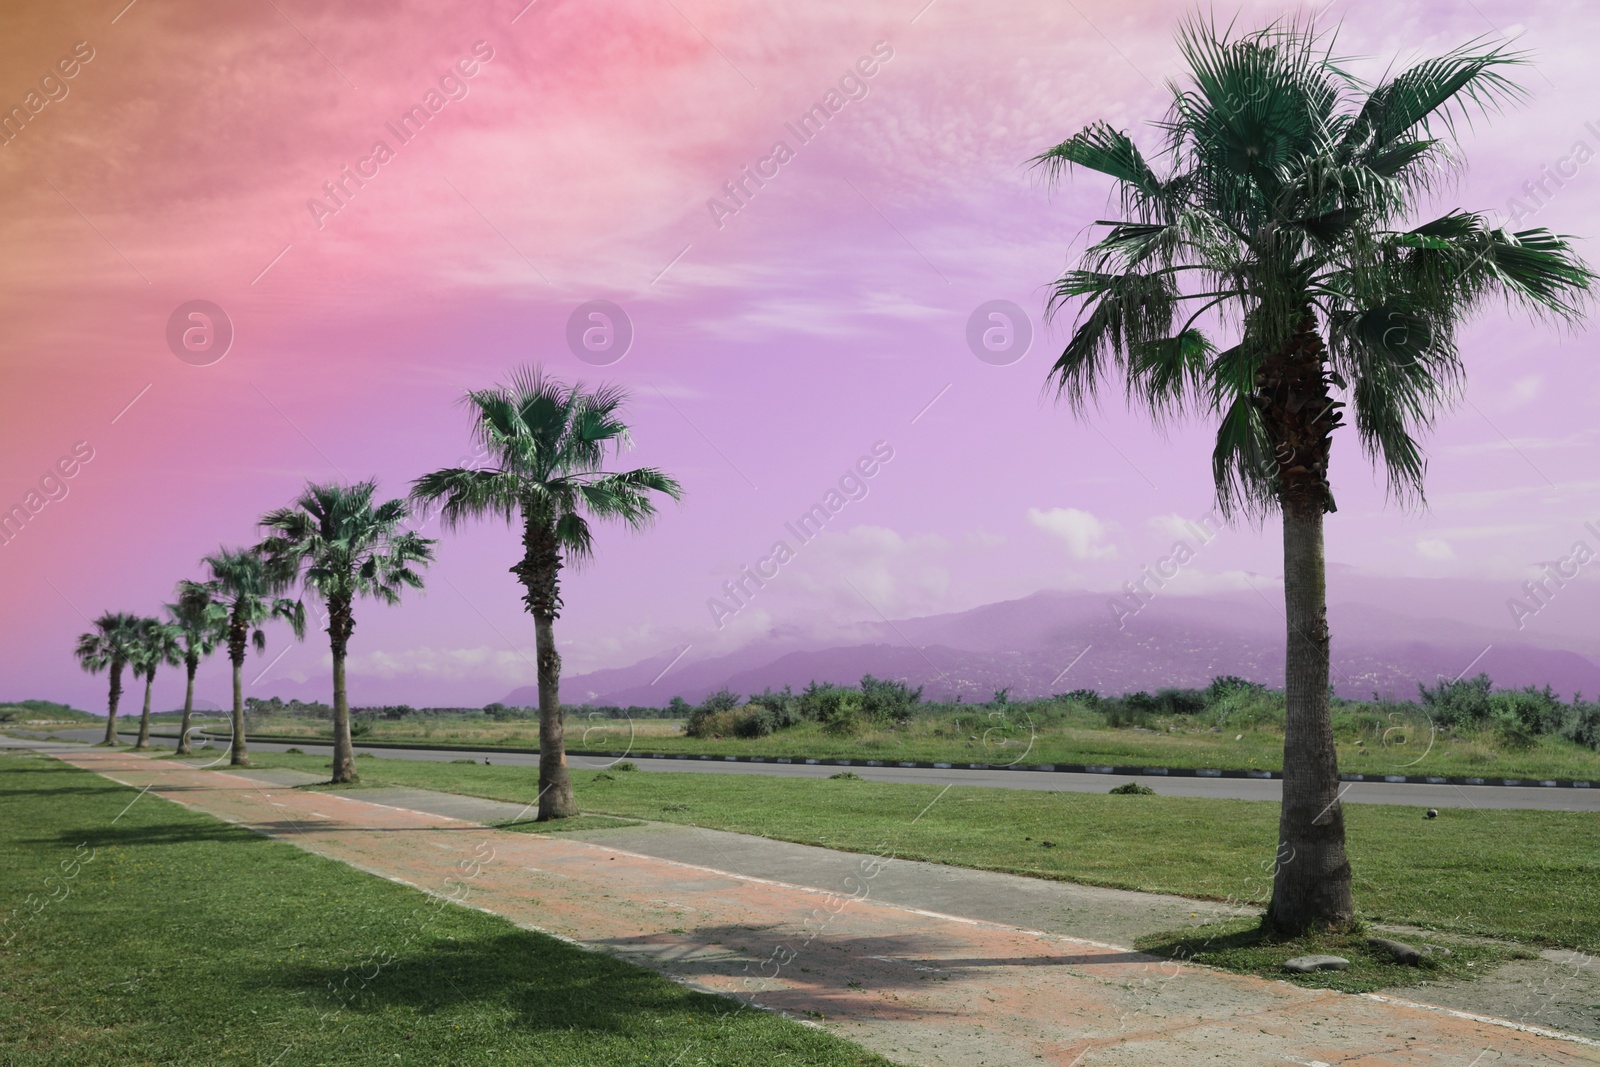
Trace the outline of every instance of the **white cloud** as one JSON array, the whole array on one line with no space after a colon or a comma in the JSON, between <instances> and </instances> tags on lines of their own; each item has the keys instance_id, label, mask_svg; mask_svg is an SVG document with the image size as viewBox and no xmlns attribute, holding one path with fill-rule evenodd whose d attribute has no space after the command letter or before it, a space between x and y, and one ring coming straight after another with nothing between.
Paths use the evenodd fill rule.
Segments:
<instances>
[{"instance_id":1,"label":"white cloud","mask_svg":"<svg viewBox=\"0 0 1600 1067\"><path fill-rule=\"evenodd\" d=\"M537 677L532 651L518 651L486 647L446 649L423 646L394 652L378 650L349 656L348 669L352 674L383 678L416 677L432 679L487 679L516 684L532 683Z\"/></svg>"},{"instance_id":2,"label":"white cloud","mask_svg":"<svg viewBox=\"0 0 1600 1067\"><path fill-rule=\"evenodd\" d=\"M1436 561L1446 561L1456 559L1451 543L1441 539L1419 538L1416 543L1415 547L1417 554L1425 559Z\"/></svg>"},{"instance_id":3,"label":"white cloud","mask_svg":"<svg viewBox=\"0 0 1600 1067\"><path fill-rule=\"evenodd\" d=\"M1033 524L1065 542L1072 556L1080 560L1108 558L1116 554L1116 546L1103 543L1107 533L1106 525L1090 513L1075 508L1053 508L1048 511L1030 507L1027 514Z\"/></svg>"}]
</instances>

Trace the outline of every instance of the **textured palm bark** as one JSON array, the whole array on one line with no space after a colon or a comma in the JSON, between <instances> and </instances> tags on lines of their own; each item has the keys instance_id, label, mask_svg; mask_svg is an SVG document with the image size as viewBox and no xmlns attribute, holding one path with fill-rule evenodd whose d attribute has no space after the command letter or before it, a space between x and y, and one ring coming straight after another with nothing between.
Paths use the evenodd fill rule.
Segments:
<instances>
[{"instance_id":1,"label":"textured palm bark","mask_svg":"<svg viewBox=\"0 0 1600 1067\"><path fill-rule=\"evenodd\" d=\"M102 744L109 746L117 745L116 727L118 708L122 691L122 672L126 661L118 657L113 657L110 668L110 686L108 702L108 721L105 735Z\"/></svg>"},{"instance_id":2,"label":"textured palm bark","mask_svg":"<svg viewBox=\"0 0 1600 1067\"><path fill-rule=\"evenodd\" d=\"M152 691L153 687L154 669L145 674L145 685L143 703L135 747L136 751L150 748L149 735Z\"/></svg>"},{"instance_id":3,"label":"textured palm bark","mask_svg":"<svg viewBox=\"0 0 1600 1067\"><path fill-rule=\"evenodd\" d=\"M559 578L562 561L553 525L534 517L524 524L524 559L511 569L525 587L524 601L535 622L540 725L539 821L571 817L579 812L571 784L564 748L564 723L559 694L561 659L555 647L553 625L560 611Z\"/></svg>"},{"instance_id":4,"label":"textured palm bark","mask_svg":"<svg viewBox=\"0 0 1600 1067\"><path fill-rule=\"evenodd\" d=\"M188 654L185 658L186 676L186 691L179 736L175 755L182 756L192 754L189 736L192 715L195 677L198 665L198 656Z\"/></svg>"},{"instance_id":5,"label":"textured palm bark","mask_svg":"<svg viewBox=\"0 0 1600 1067\"><path fill-rule=\"evenodd\" d=\"M1275 452L1283 521L1286 638L1286 712L1282 809L1269 922L1287 934L1315 929L1346 930L1354 925L1351 869L1347 858L1329 694L1331 636L1327 621L1323 515L1334 508L1327 478L1332 431L1340 424L1339 404L1331 399L1323 344L1309 309L1295 337L1261 367L1256 378L1256 401Z\"/></svg>"},{"instance_id":6,"label":"textured palm bark","mask_svg":"<svg viewBox=\"0 0 1600 1067\"><path fill-rule=\"evenodd\" d=\"M246 742L244 707L242 689L242 673L248 641L248 628L236 619L229 631L229 653L232 666L232 692L233 698L232 721L232 740L230 748L230 766L248 766L249 762Z\"/></svg>"},{"instance_id":7,"label":"textured palm bark","mask_svg":"<svg viewBox=\"0 0 1600 1067\"><path fill-rule=\"evenodd\" d=\"M345 783L359 781L355 768L347 687L346 665L348 642L354 626L352 608L348 596L330 599L328 632L333 663L334 744L332 782Z\"/></svg>"}]
</instances>

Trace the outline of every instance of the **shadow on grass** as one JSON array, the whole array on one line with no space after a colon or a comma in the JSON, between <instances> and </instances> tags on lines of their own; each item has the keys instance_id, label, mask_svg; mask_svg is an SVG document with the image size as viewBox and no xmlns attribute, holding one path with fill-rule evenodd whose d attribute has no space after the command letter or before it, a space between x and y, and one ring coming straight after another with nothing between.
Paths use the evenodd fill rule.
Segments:
<instances>
[{"instance_id":1,"label":"shadow on grass","mask_svg":"<svg viewBox=\"0 0 1600 1067\"><path fill-rule=\"evenodd\" d=\"M348 952L330 951L330 956L347 956L350 962L340 966L286 966L246 979L255 985L315 995L328 1011L363 1014L401 1008L427 1016L465 1001L470 1007L506 1014L510 1025L526 1029L627 1035L669 1012L708 1026L734 1008L725 998L693 992L686 999L681 988L662 982L656 974L601 954L584 951L535 934L520 931L468 942L421 931L404 950L367 942L352 942ZM393 940L404 942L410 934L401 930Z\"/></svg>"},{"instance_id":2,"label":"shadow on grass","mask_svg":"<svg viewBox=\"0 0 1600 1067\"><path fill-rule=\"evenodd\" d=\"M246 841L264 841L268 839L243 828L219 822L213 825L175 822L145 825L97 825L76 829L59 831L52 837L17 839L20 844L46 844L70 847L86 841L98 847L120 846L124 847L157 846L211 842L239 843ZM286 825L285 832L293 832Z\"/></svg>"}]
</instances>

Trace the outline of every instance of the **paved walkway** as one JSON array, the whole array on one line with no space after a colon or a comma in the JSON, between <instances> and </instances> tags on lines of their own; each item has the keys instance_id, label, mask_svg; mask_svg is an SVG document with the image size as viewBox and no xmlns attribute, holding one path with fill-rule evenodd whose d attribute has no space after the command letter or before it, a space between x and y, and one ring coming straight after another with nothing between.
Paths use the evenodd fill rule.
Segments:
<instances>
[{"instance_id":1,"label":"paved walkway","mask_svg":"<svg viewBox=\"0 0 1600 1067\"><path fill-rule=\"evenodd\" d=\"M462 818L377 803L378 791L347 795L286 789L252 771L249 777L122 753L78 751L61 757L115 779L390 878L441 894L466 892L466 902L532 927L649 965L692 984L810 1020L903 1064L1032 1065L1150 1067L1195 1064L1527 1065L1600 1063L1600 1045L1408 1003L1330 993L1159 961L1103 940L890 902L879 894L938 893L965 909L985 893L917 885L914 864L825 851L827 870L803 872L810 885L644 854L623 844L639 827L588 834L526 834L486 829L465 809ZM1020 905L998 898L994 913ZM786 862L804 864L807 855L792 852Z\"/></svg>"}]
</instances>

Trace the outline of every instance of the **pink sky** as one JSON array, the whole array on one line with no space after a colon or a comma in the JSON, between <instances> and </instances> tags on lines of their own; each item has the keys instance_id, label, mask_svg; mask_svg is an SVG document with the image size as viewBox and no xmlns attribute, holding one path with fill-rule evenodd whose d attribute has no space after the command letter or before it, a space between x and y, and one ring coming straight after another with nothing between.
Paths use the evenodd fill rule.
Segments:
<instances>
[{"instance_id":1,"label":"pink sky","mask_svg":"<svg viewBox=\"0 0 1600 1067\"><path fill-rule=\"evenodd\" d=\"M1188 5L1108 3L833 3L733 7L704 0L367 5L354 14L299 0L240 6L120 0L7 9L0 106L19 105L80 41L93 55L0 153L6 193L0 506L16 504L81 441L94 456L0 553L0 697L49 697L102 708L105 681L81 674L69 653L86 619L108 609L153 613L207 550L253 538L256 516L291 499L305 480L377 477L390 495L469 450L458 396L529 360L565 377L626 384L639 448L624 460L666 467L689 491L647 534L602 533L596 564L567 578L559 634L569 673L616 665L686 645L710 655L779 627L821 631L859 620L956 610L1045 588L1114 590L1169 548L1172 522L1210 508L1210 425L1181 426L1164 438L1114 403L1083 423L1040 390L1068 325L1039 323L1047 285L1082 247L1087 223L1104 216L1109 182L1086 174L1048 195L1024 162L1096 118L1130 130L1147 146L1177 62L1172 30ZM1513 596L1536 562L1562 555L1600 513L1592 461L1600 377L1594 341L1491 314L1466 335L1470 393L1430 439L1429 512L1393 509L1348 434L1336 444L1329 559L1371 575L1494 578ZM1351 3L1319 6L1362 74L1431 55L1485 33L1512 36L1536 55L1526 107L1463 133L1470 168L1439 205L1498 210L1581 140L1600 150L1595 8L1577 3ZM353 702L483 703L532 680L532 630L509 574L516 537L487 524L444 538L426 590L398 608L363 605L352 649ZM858 499L721 630L707 604L879 440L894 451ZM1183 577L1190 592L1274 582L1280 549L1272 527L1227 531ZM577 304L603 297L626 309L637 334L628 356L603 370L584 365L565 346L566 320ZM980 363L963 340L972 309L997 298L1026 308L1038 335L1028 356L1007 367ZM174 307L197 298L225 308L236 334L226 358L205 367L175 359L163 335ZM1581 168L1530 223L1586 238L1595 234L1600 176ZM820 135L803 145L787 128L877 47L881 61ZM706 202L784 140L794 153L736 214L718 219ZM481 59L419 135L402 144L387 128L475 52ZM325 641L319 633L285 653L250 691L326 676ZM307 207L349 165L371 175L335 215ZM226 699L221 656L203 670L201 696ZM1250 26L1303 8L1252 2L1240 16ZM158 680L158 707L181 699L180 671ZM285 649L278 631L248 681ZM381 139L393 158L364 165Z\"/></svg>"}]
</instances>

